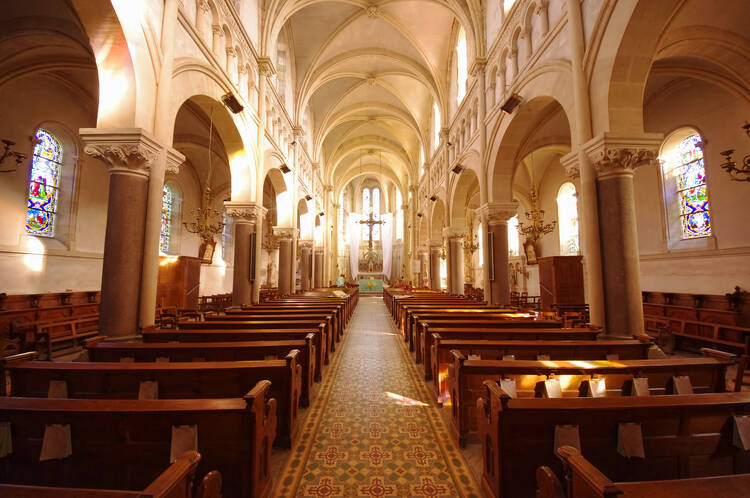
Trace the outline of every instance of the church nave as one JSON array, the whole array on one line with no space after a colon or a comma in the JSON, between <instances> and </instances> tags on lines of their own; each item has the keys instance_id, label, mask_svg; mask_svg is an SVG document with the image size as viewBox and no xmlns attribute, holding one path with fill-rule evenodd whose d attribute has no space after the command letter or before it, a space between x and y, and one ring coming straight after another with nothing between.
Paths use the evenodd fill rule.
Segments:
<instances>
[{"instance_id":1,"label":"church nave","mask_svg":"<svg viewBox=\"0 0 750 498\"><path fill-rule=\"evenodd\" d=\"M381 297L362 295L341 344L305 420L301 420L300 443L293 448L282 472L274 476L276 496L311 496L315 497L372 496L477 497L481 495L475 478L449 432L449 427L405 348L401 335L395 330Z\"/></svg>"}]
</instances>

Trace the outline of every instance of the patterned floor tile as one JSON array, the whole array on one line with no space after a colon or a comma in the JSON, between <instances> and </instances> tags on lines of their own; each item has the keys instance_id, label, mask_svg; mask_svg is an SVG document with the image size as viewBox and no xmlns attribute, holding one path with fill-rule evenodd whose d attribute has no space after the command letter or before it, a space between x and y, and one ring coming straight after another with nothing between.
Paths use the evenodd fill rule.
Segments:
<instances>
[{"instance_id":1,"label":"patterned floor tile","mask_svg":"<svg viewBox=\"0 0 750 498\"><path fill-rule=\"evenodd\" d=\"M303 427L301 436L276 484L275 496L315 497L319 498L355 496L384 498L405 496L439 498L456 497L480 497L479 489L471 472L432 399L430 390L420 378L419 373L391 322L381 298L362 297L320 389L318 396Z\"/></svg>"}]
</instances>

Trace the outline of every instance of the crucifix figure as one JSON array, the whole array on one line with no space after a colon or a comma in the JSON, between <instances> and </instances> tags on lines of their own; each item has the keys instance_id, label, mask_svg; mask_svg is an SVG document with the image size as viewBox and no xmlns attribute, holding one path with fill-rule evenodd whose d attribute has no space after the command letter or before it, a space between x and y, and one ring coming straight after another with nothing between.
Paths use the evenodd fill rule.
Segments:
<instances>
[{"instance_id":1,"label":"crucifix figure","mask_svg":"<svg viewBox=\"0 0 750 498\"><path fill-rule=\"evenodd\" d=\"M370 211L369 219L359 221L360 224L365 224L369 225L369 240L368 247L370 251L372 251L373 245L373 226L376 224L382 224L383 222L379 220L376 221L373 217L372 211Z\"/></svg>"}]
</instances>

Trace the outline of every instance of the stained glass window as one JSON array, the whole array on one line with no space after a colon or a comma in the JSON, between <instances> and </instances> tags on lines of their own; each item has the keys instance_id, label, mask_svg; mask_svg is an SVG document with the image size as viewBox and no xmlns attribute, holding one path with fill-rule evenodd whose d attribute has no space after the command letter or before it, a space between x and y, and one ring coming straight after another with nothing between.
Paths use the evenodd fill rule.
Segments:
<instances>
[{"instance_id":1,"label":"stained glass window","mask_svg":"<svg viewBox=\"0 0 750 498\"><path fill-rule=\"evenodd\" d=\"M372 191L372 203L373 219L379 222L380 218L380 189L376 187ZM380 240L380 225L373 225L373 240Z\"/></svg>"},{"instance_id":2,"label":"stained glass window","mask_svg":"<svg viewBox=\"0 0 750 498\"><path fill-rule=\"evenodd\" d=\"M518 214L508 220L508 246L510 255L515 256L519 256L519 244L518 221Z\"/></svg>"},{"instance_id":3,"label":"stained glass window","mask_svg":"<svg viewBox=\"0 0 750 498\"><path fill-rule=\"evenodd\" d=\"M172 223L174 212L174 205L175 197L173 189L169 186L165 184L163 188L161 220L160 245L160 251L164 253L169 252L172 233Z\"/></svg>"},{"instance_id":4,"label":"stained glass window","mask_svg":"<svg viewBox=\"0 0 750 498\"><path fill-rule=\"evenodd\" d=\"M709 203L707 195L706 176L701 136L697 133L691 135L684 139L666 156L664 164L667 173L672 175L675 179L683 239L690 239L711 236L712 230Z\"/></svg>"},{"instance_id":5,"label":"stained glass window","mask_svg":"<svg viewBox=\"0 0 750 498\"><path fill-rule=\"evenodd\" d=\"M558 221L560 248L560 255L577 255L579 252L579 221L577 205L577 195L575 185L570 182L566 182L560 187L557 197Z\"/></svg>"},{"instance_id":6,"label":"stained glass window","mask_svg":"<svg viewBox=\"0 0 750 498\"><path fill-rule=\"evenodd\" d=\"M370 212L370 189L366 188L362 190L362 219L368 219ZM362 236L363 240L369 240L369 229L368 225L362 224Z\"/></svg>"},{"instance_id":7,"label":"stained glass window","mask_svg":"<svg viewBox=\"0 0 750 498\"><path fill-rule=\"evenodd\" d=\"M55 231L55 221L59 191L59 185L63 152L60 142L50 133L43 129L39 129L36 134L37 144L34 149L29 184L29 191L27 201L26 232L36 236L54 237Z\"/></svg>"}]
</instances>

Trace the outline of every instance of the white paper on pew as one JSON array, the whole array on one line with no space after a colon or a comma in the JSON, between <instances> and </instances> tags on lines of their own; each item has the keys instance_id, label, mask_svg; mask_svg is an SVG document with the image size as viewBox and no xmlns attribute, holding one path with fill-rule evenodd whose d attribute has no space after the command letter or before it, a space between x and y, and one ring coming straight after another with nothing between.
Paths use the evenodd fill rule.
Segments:
<instances>
[{"instance_id":1,"label":"white paper on pew","mask_svg":"<svg viewBox=\"0 0 750 498\"><path fill-rule=\"evenodd\" d=\"M170 362L170 361L169 357L156 357L155 362L160 363L166 363Z\"/></svg>"},{"instance_id":2,"label":"white paper on pew","mask_svg":"<svg viewBox=\"0 0 750 498\"><path fill-rule=\"evenodd\" d=\"M618 361L619 359L619 354L616 353L606 354L606 360L609 361Z\"/></svg>"},{"instance_id":3,"label":"white paper on pew","mask_svg":"<svg viewBox=\"0 0 750 498\"><path fill-rule=\"evenodd\" d=\"M648 384L648 378L633 378L633 382L631 392L631 396L650 396L650 392Z\"/></svg>"},{"instance_id":4,"label":"white paper on pew","mask_svg":"<svg viewBox=\"0 0 750 498\"><path fill-rule=\"evenodd\" d=\"M48 398L64 399L68 398L68 394L67 385L66 381L56 380L49 381L48 394Z\"/></svg>"},{"instance_id":5,"label":"white paper on pew","mask_svg":"<svg viewBox=\"0 0 750 498\"><path fill-rule=\"evenodd\" d=\"M553 453L557 454L557 449L563 446L571 446L575 448L580 452L580 442L579 429L578 425L556 425L555 428L554 449Z\"/></svg>"},{"instance_id":6,"label":"white paper on pew","mask_svg":"<svg viewBox=\"0 0 750 498\"><path fill-rule=\"evenodd\" d=\"M500 388L512 398L517 398L517 387L515 379L500 379Z\"/></svg>"},{"instance_id":7,"label":"white paper on pew","mask_svg":"<svg viewBox=\"0 0 750 498\"><path fill-rule=\"evenodd\" d=\"M545 385L544 393L546 398L561 398L562 394L561 385L559 379L548 379L544 381Z\"/></svg>"},{"instance_id":8,"label":"white paper on pew","mask_svg":"<svg viewBox=\"0 0 750 498\"><path fill-rule=\"evenodd\" d=\"M11 427L10 422L2 422L0 425L0 458L7 456L13 452L12 446L12 442Z\"/></svg>"},{"instance_id":9,"label":"white paper on pew","mask_svg":"<svg viewBox=\"0 0 750 498\"><path fill-rule=\"evenodd\" d=\"M348 294L343 291L337 290L336 290L332 292L332 295L335 297L347 297Z\"/></svg>"},{"instance_id":10,"label":"white paper on pew","mask_svg":"<svg viewBox=\"0 0 750 498\"><path fill-rule=\"evenodd\" d=\"M641 423L620 423L618 426L618 441L617 450L619 454L627 458L645 458L645 455Z\"/></svg>"},{"instance_id":11,"label":"white paper on pew","mask_svg":"<svg viewBox=\"0 0 750 498\"><path fill-rule=\"evenodd\" d=\"M694 392L690 380L689 376L675 376L673 378L674 388L675 394L694 394Z\"/></svg>"},{"instance_id":12,"label":"white paper on pew","mask_svg":"<svg viewBox=\"0 0 750 498\"><path fill-rule=\"evenodd\" d=\"M589 379L588 384L588 396L591 397L597 398L606 396L606 388L605 379L601 378L599 379Z\"/></svg>"},{"instance_id":13,"label":"white paper on pew","mask_svg":"<svg viewBox=\"0 0 750 498\"><path fill-rule=\"evenodd\" d=\"M745 451L750 450L750 416L734 416L734 428L733 443L735 447L745 450Z\"/></svg>"},{"instance_id":14,"label":"white paper on pew","mask_svg":"<svg viewBox=\"0 0 750 498\"><path fill-rule=\"evenodd\" d=\"M72 446L70 425L63 425L55 424L53 425L46 425L40 454L39 461L43 461L55 459L64 459L72 454Z\"/></svg>"},{"instance_id":15,"label":"white paper on pew","mask_svg":"<svg viewBox=\"0 0 750 498\"><path fill-rule=\"evenodd\" d=\"M537 355L537 361L548 361L550 360L550 356L547 354L539 354L541 355Z\"/></svg>"},{"instance_id":16,"label":"white paper on pew","mask_svg":"<svg viewBox=\"0 0 750 498\"><path fill-rule=\"evenodd\" d=\"M514 361L515 359L515 355L511 354L505 354L507 355L503 355L502 360L505 361Z\"/></svg>"},{"instance_id":17,"label":"white paper on pew","mask_svg":"<svg viewBox=\"0 0 750 498\"><path fill-rule=\"evenodd\" d=\"M477 361L481 360L481 355L471 354L469 354L468 357L468 361Z\"/></svg>"},{"instance_id":18,"label":"white paper on pew","mask_svg":"<svg viewBox=\"0 0 750 498\"><path fill-rule=\"evenodd\" d=\"M121 357L119 361L122 363L132 363L135 361L134 357Z\"/></svg>"},{"instance_id":19,"label":"white paper on pew","mask_svg":"<svg viewBox=\"0 0 750 498\"><path fill-rule=\"evenodd\" d=\"M158 399L158 381L141 381L139 387L138 400L153 400Z\"/></svg>"},{"instance_id":20,"label":"white paper on pew","mask_svg":"<svg viewBox=\"0 0 750 498\"><path fill-rule=\"evenodd\" d=\"M174 463L185 451L198 451L198 442L197 425L185 425L183 426L172 426L172 433L170 457L170 463Z\"/></svg>"},{"instance_id":21,"label":"white paper on pew","mask_svg":"<svg viewBox=\"0 0 750 498\"><path fill-rule=\"evenodd\" d=\"M206 360L206 358L204 357L193 357L192 360L194 362L205 362Z\"/></svg>"}]
</instances>

